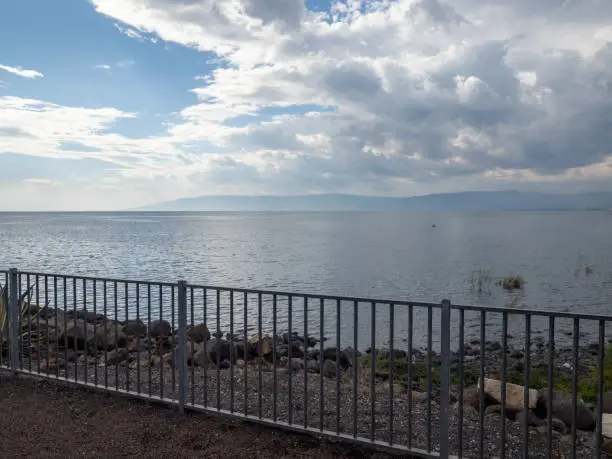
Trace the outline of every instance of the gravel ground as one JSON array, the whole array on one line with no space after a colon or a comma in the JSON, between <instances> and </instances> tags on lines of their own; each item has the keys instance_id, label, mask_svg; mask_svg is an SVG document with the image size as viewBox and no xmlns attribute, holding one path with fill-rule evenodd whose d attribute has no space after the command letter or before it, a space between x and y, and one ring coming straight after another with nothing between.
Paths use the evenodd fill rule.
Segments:
<instances>
[{"instance_id":1,"label":"gravel ground","mask_svg":"<svg viewBox=\"0 0 612 459\"><path fill-rule=\"evenodd\" d=\"M42 381L0 376L0 402L2 406L2 440L0 444L0 458L56 457L61 458L157 457L256 458L381 458L389 456L321 442L315 439L239 422L226 421L201 414L180 414L176 411L147 403Z\"/></svg>"},{"instance_id":2,"label":"gravel ground","mask_svg":"<svg viewBox=\"0 0 612 459\"><path fill-rule=\"evenodd\" d=\"M375 381L373 405L369 375L361 374L357 382L357 397L353 396L353 380L351 370L346 371L339 380L321 377L317 374L278 368L275 373L272 367L264 364L260 376L259 367L256 363L247 365L246 370L236 367L231 371L188 367L187 403L245 413L245 381L247 394L246 408L249 415L271 418L319 429L322 421L323 429L370 438L373 424L377 440L388 441L392 438L394 443L434 451L438 449L439 407L435 397L430 398L414 391L411 404L407 391L395 386L391 399L389 384L382 381ZM173 372L171 367L155 368L151 368L151 384L149 388L149 367L141 368L134 361L128 366L77 365L78 380L93 383L97 372L98 384L103 385L107 377L109 386L114 387L116 382L121 389L144 393L161 394L169 399L178 396L178 371ZM478 414L466 407L463 418L463 436L459 435L459 418L457 410L453 407L449 416L451 452L457 454L459 450L459 439L463 438L463 457L479 457L481 441ZM560 458L571 457L571 436L553 436L553 451L549 454L546 434L534 428L529 428L529 458ZM501 457L501 414L487 411L484 417L482 442L484 457ZM506 457L523 457L523 426L518 421L505 420ZM595 456L593 433L577 431L577 457L591 458ZM68 370L69 377L74 378L75 371L72 365ZM337 387L341 390L339 400L335 396ZM393 424L389 422L392 412Z\"/></svg>"}]
</instances>

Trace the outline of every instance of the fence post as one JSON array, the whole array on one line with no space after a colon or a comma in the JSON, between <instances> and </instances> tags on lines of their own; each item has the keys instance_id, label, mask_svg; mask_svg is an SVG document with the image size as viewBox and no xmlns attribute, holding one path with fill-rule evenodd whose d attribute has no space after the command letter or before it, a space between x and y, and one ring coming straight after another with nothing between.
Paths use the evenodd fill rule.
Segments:
<instances>
[{"instance_id":1,"label":"fence post","mask_svg":"<svg viewBox=\"0 0 612 459\"><path fill-rule=\"evenodd\" d=\"M449 300L443 300L441 306L441 356L440 379L440 457L447 459L449 456L449 425L448 421L450 394L450 334L451 304Z\"/></svg>"},{"instance_id":2,"label":"fence post","mask_svg":"<svg viewBox=\"0 0 612 459\"><path fill-rule=\"evenodd\" d=\"M19 325L18 284L18 270L14 268L9 269L9 293L7 313L10 362L11 368L14 374L17 375L17 369L19 365L19 344L18 339L20 338L18 330Z\"/></svg>"},{"instance_id":3,"label":"fence post","mask_svg":"<svg viewBox=\"0 0 612 459\"><path fill-rule=\"evenodd\" d=\"M179 408L182 414L185 408L186 392L187 365L186 344L187 305L186 282L181 279L178 283L178 354L178 358L180 366L179 373Z\"/></svg>"}]
</instances>

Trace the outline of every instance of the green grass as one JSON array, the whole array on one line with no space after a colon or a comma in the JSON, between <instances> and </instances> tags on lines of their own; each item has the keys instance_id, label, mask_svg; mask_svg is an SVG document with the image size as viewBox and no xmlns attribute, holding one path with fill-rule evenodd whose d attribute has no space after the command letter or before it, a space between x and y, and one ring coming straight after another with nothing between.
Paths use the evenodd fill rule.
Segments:
<instances>
[{"instance_id":1,"label":"green grass","mask_svg":"<svg viewBox=\"0 0 612 459\"><path fill-rule=\"evenodd\" d=\"M578 396L585 402L593 402L597 400L598 367L589 369L587 374L581 376L578 380ZM553 370L553 389L571 393L573 383L572 372L556 367ZM548 366L543 367L532 367L530 372L529 385L531 389L544 390L548 389ZM393 358L393 383L407 384L409 368L409 362L407 358ZM427 365L423 363L412 363L412 377L413 387L424 389L427 385ZM603 383L603 392L612 391L612 346L606 352L604 360ZM377 357L375 361L375 373L377 378L385 381L390 379L391 360L387 358L381 358ZM468 387L477 383L479 376L479 370L473 365L464 365L463 371L464 387ZM506 382L521 385L525 385L524 371L518 371L507 367L506 374ZM364 355L359 358L359 371L363 374L370 374L372 361L371 355ZM440 372L439 365L434 364L431 369L432 386L439 387L440 379ZM451 368L451 384L455 385L459 384L458 368ZM487 372L486 377L501 379L501 374L494 374Z\"/></svg>"},{"instance_id":2,"label":"green grass","mask_svg":"<svg viewBox=\"0 0 612 459\"><path fill-rule=\"evenodd\" d=\"M391 359L377 357L375 360L375 373L377 377L383 380L389 380L392 373L394 383L398 383L407 384L409 373L409 362L408 358L393 358L393 370L391 373ZM424 363L412 363L411 368L412 381L415 388L420 387L425 389L428 379L427 365ZM371 374L372 357L369 355L364 355L359 358L359 369L362 373ZM468 368L464 367L464 383L466 387L475 384L479 376ZM431 377L433 385L439 385L440 381L440 370L439 365L435 364L431 368ZM451 384L459 384L458 370L451 369Z\"/></svg>"}]
</instances>

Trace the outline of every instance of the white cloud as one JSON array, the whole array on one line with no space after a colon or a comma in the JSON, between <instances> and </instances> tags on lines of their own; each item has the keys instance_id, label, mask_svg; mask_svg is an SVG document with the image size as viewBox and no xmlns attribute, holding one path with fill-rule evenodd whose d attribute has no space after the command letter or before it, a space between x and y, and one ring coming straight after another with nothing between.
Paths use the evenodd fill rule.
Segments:
<instances>
[{"instance_id":1,"label":"white cloud","mask_svg":"<svg viewBox=\"0 0 612 459\"><path fill-rule=\"evenodd\" d=\"M104 70L110 70L111 68L111 66L107 64L97 64L99 65L95 65L94 68Z\"/></svg>"},{"instance_id":2,"label":"white cloud","mask_svg":"<svg viewBox=\"0 0 612 459\"><path fill-rule=\"evenodd\" d=\"M19 76L25 78L29 79L42 78L43 74L35 70L30 70L24 69L19 66L15 67L4 65L0 65L0 69L5 71Z\"/></svg>"},{"instance_id":3,"label":"white cloud","mask_svg":"<svg viewBox=\"0 0 612 459\"><path fill-rule=\"evenodd\" d=\"M62 184L61 182L56 180L44 178L30 178L22 180L22 183L29 185L52 187L61 186Z\"/></svg>"},{"instance_id":4,"label":"white cloud","mask_svg":"<svg viewBox=\"0 0 612 459\"><path fill-rule=\"evenodd\" d=\"M132 60L121 60L123 61L118 61L115 65L120 68L129 67L134 65L136 61Z\"/></svg>"},{"instance_id":5,"label":"white cloud","mask_svg":"<svg viewBox=\"0 0 612 459\"><path fill-rule=\"evenodd\" d=\"M0 99L0 150L51 156L94 157L113 162L121 179L146 182L163 178L159 189L170 195L232 191L287 193L322 191L403 194L482 188L533 186L566 188L569 183L595 187L611 183L612 129L612 3L608 0L487 0L365 0L335 1L330 14L308 11L303 0L198 0L90 0L97 11L117 23L117 29L134 39L163 40L204 51L214 51L221 66L209 75L194 75L194 105L182 108L165 135L132 140L111 132L114 120L137 115L116 110L57 106L39 101ZM63 141L80 142L91 150L72 151L60 147ZM2 136L2 126L14 134Z\"/></svg>"}]
</instances>

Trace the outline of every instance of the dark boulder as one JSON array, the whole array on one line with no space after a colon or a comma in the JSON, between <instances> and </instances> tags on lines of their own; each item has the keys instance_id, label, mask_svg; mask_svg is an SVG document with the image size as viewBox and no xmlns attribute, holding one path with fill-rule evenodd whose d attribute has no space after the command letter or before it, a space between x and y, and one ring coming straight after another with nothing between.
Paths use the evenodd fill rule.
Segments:
<instances>
[{"instance_id":1,"label":"dark boulder","mask_svg":"<svg viewBox=\"0 0 612 459\"><path fill-rule=\"evenodd\" d=\"M167 337L172 335L172 328L170 324L165 320L157 320L150 323L150 333L152 337Z\"/></svg>"}]
</instances>

